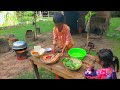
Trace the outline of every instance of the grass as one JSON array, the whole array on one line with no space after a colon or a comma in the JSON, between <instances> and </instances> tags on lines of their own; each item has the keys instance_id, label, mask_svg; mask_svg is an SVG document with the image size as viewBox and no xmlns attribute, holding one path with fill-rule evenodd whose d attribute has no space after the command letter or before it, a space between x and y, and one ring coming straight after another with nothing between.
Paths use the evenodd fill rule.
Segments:
<instances>
[{"instance_id":1,"label":"grass","mask_svg":"<svg viewBox=\"0 0 120 90\"><path fill-rule=\"evenodd\" d=\"M120 31L116 30L115 29L120 26L120 18L111 18L110 22L110 26L108 31L107 32L106 36L108 36L105 38L111 38L118 39L119 41L120 37Z\"/></svg>"},{"instance_id":2,"label":"grass","mask_svg":"<svg viewBox=\"0 0 120 90\"><path fill-rule=\"evenodd\" d=\"M111 41L113 42L112 47L113 54L118 57L119 61L120 59L120 31L115 30L116 28L120 26L120 18L111 18L110 22L110 26L108 31L106 35L106 38ZM117 36L116 37L116 35L117 35Z\"/></svg>"},{"instance_id":3,"label":"grass","mask_svg":"<svg viewBox=\"0 0 120 90\"><path fill-rule=\"evenodd\" d=\"M111 18L110 23L109 30L107 32L106 36L105 36L107 40L112 41L110 42L114 42L110 45L112 46L112 51L114 55L118 57L119 61L120 59L120 31L115 30L116 28L120 26L120 18ZM90 54L94 55L97 53L95 51L91 51Z\"/></svg>"},{"instance_id":4,"label":"grass","mask_svg":"<svg viewBox=\"0 0 120 90\"><path fill-rule=\"evenodd\" d=\"M27 30L33 30L34 32L35 28L34 25L30 24L27 25L26 23L26 25L15 27L8 29L4 30L0 30L0 35L14 34L19 40L25 40L25 34ZM54 25L52 21L39 21L38 23L37 21L37 26L39 26L41 31L41 33L52 32L53 28L53 24Z\"/></svg>"},{"instance_id":5,"label":"grass","mask_svg":"<svg viewBox=\"0 0 120 90\"><path fill-rule=\"evenodd\" d=\"M107 32L106 36L105 36L107 40L109 40L113 42L112 47L113 54L118 57L119 61L120 59L120 31L115 30L116 28L120 26L120 18L111 18L110 23L109 30ZM97 53L94 51L90 51L90 54L94 55Z\"/></svg>"},{"instance_id":6,"label":"grass","mask_svg":"<svg viewBox=\"0 0 120 90\"><path fill-rule=\"evenodd\" d=\"M45 19L47 21L52 21L54 19L50 17L43 17L40 19Z\"/></svg>"},{"instance_id":7,"label":"grass","mask_svg":"<svg viewBox=\"0 0 120 90\"><path fill-rule=\"evenodd\" d=\"M50 72L51 71L48 71L43 68L39 68L38 70L40 74L40 79L55 79L55 74ZM14 79L35 79L34 74L33 72L27 72L25 73L24 73Z\"/></svg>"},{"instance_id":8,"label":"grass","mask_svg":"<svg viewBox=\"0 0 120 90\"><path fill-rule=\"evenodd\" d=\"M120 62L120 40L117 40L113 38L108 40L111 40L113 42L112 47L112 51L114 55L118 57L118 58Z\"/></svg>"}]
</instances>

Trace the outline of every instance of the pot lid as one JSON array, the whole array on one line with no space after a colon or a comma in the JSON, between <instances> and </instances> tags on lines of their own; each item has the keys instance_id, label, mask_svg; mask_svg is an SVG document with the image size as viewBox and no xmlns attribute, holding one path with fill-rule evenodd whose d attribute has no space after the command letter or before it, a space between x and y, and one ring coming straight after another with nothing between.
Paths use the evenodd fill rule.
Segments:
<instances>
[{"instance_id":1,"label":"pot lid","mask_svg":"<svg viewBox=\"0 0 120 90\"><path fill-rule=\"evenodd\" d=\"M12 49L19 50L19 49L23 49L27 47L27 43L24 41L17 41L13 43Z\"/></svg>"}]
</instances>

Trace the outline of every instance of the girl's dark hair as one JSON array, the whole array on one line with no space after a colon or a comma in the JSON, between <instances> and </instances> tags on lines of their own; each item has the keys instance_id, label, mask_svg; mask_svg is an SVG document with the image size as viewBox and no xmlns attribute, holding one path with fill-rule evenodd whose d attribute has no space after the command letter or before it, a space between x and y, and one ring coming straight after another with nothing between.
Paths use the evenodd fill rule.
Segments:
<instances>
[{"instance_id":1,"label":"girl's dark hair","mask_svg":"<svg viewBox=\"0 0 120 90\"><path fill-rule=\"evenodd\" d=\"M64 22L64 18L63 14L56 12L55 14L54 12L53 21L55 23L63 23Z\"/></svg>"},{"instance_id":2,"label":"girl's dark hair","mask_svg":"<svg viewBox=\"0 0 120 90\"><path fill-rule=\"evenodd\" d=\"M116 65L117 67L117 73L119 70L119 61L117 57L115 56L113 56L113 54L111 50L109 49L101 49L101 51L100 49L98 53L97 53L100 60L104 62L103 65L104 68L107 68L111 66L112 65L115 70Z\"/></svg>"}]
</instances>

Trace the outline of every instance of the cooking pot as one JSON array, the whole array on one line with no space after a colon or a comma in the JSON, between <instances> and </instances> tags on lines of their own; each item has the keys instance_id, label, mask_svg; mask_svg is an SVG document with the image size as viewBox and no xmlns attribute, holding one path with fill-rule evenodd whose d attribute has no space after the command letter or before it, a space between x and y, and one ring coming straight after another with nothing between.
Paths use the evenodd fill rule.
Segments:
<instances>
[{"instance_id":1,"label":"cooking pot","mask_svg":"<svg viewBox=\"0 0 120 90\"><path fill-rule=\"evenodd\" d=\"M23 41L17 41L13 43L12 49L15 50L19 50L27 48L27 43Z\"/></svg>"}]
</instances>

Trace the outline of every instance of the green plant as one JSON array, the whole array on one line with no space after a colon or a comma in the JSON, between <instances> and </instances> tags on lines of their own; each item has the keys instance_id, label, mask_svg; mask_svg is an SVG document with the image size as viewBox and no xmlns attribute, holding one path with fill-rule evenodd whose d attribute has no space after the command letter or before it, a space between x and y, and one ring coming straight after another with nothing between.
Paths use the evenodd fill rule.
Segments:
<instances>
[{"instance_id":1,"label":"green plant","mask_svg":"<svg viewBox=\"0 0 120 90\"><path fill-rule=\"evenodd\" d=\"M23 16L28 16L32 17L34 13L33 11L24 11Z\"/></svg>"},{"instance_id":2,"label":"green plant","mask_svg":"<svg viewBox=\"0 0 120 90\"><path fill-rule=\"evenodd\" d=\"M94 11L88 11L87 15L85 15L85 23L88 24L86 23L90 22L91 17L97 13Z\"/></svg>"},{"instance_id":3,"label":"green plant","mask_svg":"<svg viewBox=\"0 0 120 90\"><path fill-rule=\"evenodd\" d=\"M34 12L32 11L17 11L17 15L19 22L23 22L28 21L32 22L33 20L33 16Z\"/></svg>"},{"instance_id":4,"label":"green plant","mask_svg":"<svg viewBox=\"0 0 120 90\"><path fill-rule=\"evenodd\" d=\"M85 21L87 34L87 43L86 47L88 47L89 37L90 24L91 17L97 13L94 11L88 11L87 15L85 15Z\"/></svg>"}]
</instances>

